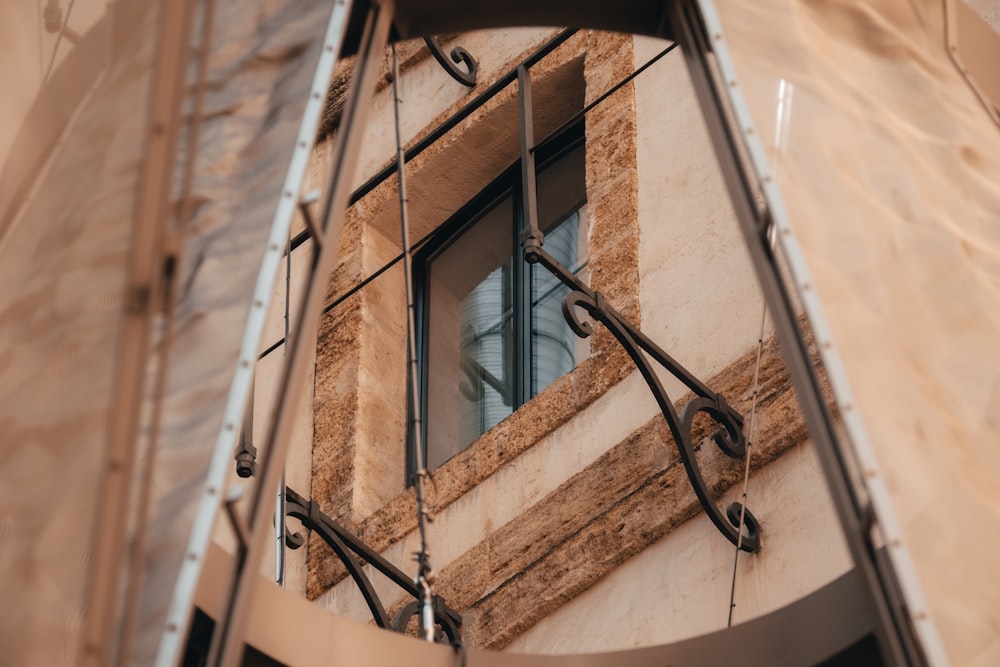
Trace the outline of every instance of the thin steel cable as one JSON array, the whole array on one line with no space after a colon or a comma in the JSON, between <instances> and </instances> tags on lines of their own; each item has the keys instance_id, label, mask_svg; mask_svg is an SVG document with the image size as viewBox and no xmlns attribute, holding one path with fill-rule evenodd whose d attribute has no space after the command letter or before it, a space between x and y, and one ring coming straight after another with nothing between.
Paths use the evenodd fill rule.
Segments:
<instances>
[{"instance_id":1,"label":"thin steel cable","mask_svg":"<svg viewBox=\"0 0 1000 667\"><path fill-rule=\"evenodd\" d=\"M285 471L282 471L277 490L274 520L275 540L275 582L284 589L285 583L286 555L284 541L284 529L286 481ZM290 312L292 257L291 248L291 226L289 225L285 254L286 260L285 300L284 307L284 340L288 340L290 335ZM288 348L286 345L283 352L284 362L288 362Z\"/></svg>"},{"instance_id":2,"label":"thin steel cable","mask_svg":"<svg viewBox=\"0 0 1000 667\"><path fill-rule=\"evenodd\" d=\"M733 610L735 606L735 589L738 561L744 534L744 524L748 492L748 486L752 449L754 442L755 417L759 386L759 375L763 345L763 339L767 310L766 302L762 308L761 320L751 398L751 409L748 424L748 438L747 442L739 524L738 528L739 532L735 552L728 614L727 627L732 627Z\"/></svg>"},{"instance_id":3,"label":"thin steel cable","mask_svg":"<svg viewBox=\"0 0 1000 667\"><path fill-rule=\"evenodd\" d=\"M743 482L737 544L735 550L727 623L727 628L732 626L733 612L735 605L735 589L739 556L741 550L744 533L744 525L748 496L748 485L751 462L751 455L754 442L756 421L756 410L758 399L760 370L764 340L767 312L767 302L763 301L762 307L754 374L752 383L751 408L748 423L748 435ZM769 242L773 243L773 224L767 231Z\"/></svg>"},{"instance_id":4,"label":"thin steel cable","mask_svg":"<svg viewBox=\"0 0 1000 667\"><path fill-rule=\"evenodd\" d=\"M432 603L431 577L426 526L428 516L424 496L424 485L427 475L424 459L421 429L415 322L415 304L411 271L412 255L409 240L405 170L405 154L402 142L400 124L400 101L398 89L399 71L396 47L392 44L392 83L395 137L398 167L397 171L404 278L407 307L407 356L409 388L409 403L412 439L416 472L414 483L420 543L419 551L416 555L418 566L416 581L421 597L421 625L424 640L434 642L434 623Z\"/></svg>"},{"instance_id":5,"label":"thin steel cable","mask_svg":"<svg viewBox=\"0 0 1000 667\"><path fill-rule=\"evenodd\" d=\"M534 148L545 143L563 131L580 117L581 113L588 113L605 101L616 91L634 79L674 49L678 45L674 43L649 59L644 64L612 86L584 109L578 112L559 128L537 144ZM323 310L324 314L329 312L351 297L387 271L403 260L405 253L401 253L355 285L331 300ZM259 355L260 360L284 344L285 338L274 342ZM411 251L418 249L434 236L435 231L431 231L411 246Z\"/></svg>"}]
</instances>

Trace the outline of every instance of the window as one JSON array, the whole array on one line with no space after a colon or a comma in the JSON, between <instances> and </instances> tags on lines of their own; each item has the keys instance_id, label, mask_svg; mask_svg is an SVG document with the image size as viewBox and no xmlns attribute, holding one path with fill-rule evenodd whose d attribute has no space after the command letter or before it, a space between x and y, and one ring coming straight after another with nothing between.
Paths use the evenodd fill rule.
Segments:
<instances>
[{"instance_id":1,"label":"window","mask_svg":"<svg viewBox=\"0 0 1000 667\"><path fill-rule=\"evenodd\" d=\"M568 290L544 269L524 262L519 240L522 224L520 163L513 166L485 191L456 214L415 258L416 282L421 301L423 416L427 468L436 468L577 365L588 352L587 343L575 337L562 316L562 300ZM538 213L547 251L585 281L587 268L584 151L582 125L537 149Z\"/></svg>"}]
</instances>

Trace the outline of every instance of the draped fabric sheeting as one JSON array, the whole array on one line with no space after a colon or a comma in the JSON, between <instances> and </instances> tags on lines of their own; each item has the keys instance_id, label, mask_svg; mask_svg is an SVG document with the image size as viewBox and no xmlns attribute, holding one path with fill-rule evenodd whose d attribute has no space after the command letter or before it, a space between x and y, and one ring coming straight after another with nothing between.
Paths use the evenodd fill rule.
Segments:
<instances>
[{"instance_id":1,"label":"draped fabric sheeting","mask_svg":"<svg viewBox=\"0 0 1000 667\"><path fill-rule=\"evenodd\" d=\"M0 423L5 455L0 465L0 514L5 539L0 571L9 605L0 617L0 649L5 663L21 665L79 665L99 487L110 420L117 417L110 402L125 307L126 267L143 153L157 31L157 3L122 3L114 18L112 58L89 95L74 94L80 106L69 119L63 143L53 149L50 166L38 173L23 211L0 226L0 276L7 288L0 293ZM141 559L133 664L152 665L210 461L219 433L257 276L316 67L332 3L320 1L260 0L251 3L216 2L199 139L188 206L176 201L182 189L189 133L182 130L169 170L174 172L170 211L190 210L190 219L180 221L182 243L176 316L168 332L171 345L161 429L143 441L156 443L146 541ZM196 53L193 49L182 113L191 114L196 87ZM54 145L48 134L21 147L38 155ZM150 363L142 416L148 420L154 363ZM46 114L34 113L20 134L30 136ZM162 330L149 355L154 360Z\"/></svg>"},{"instance_id":2,"label":"draped fabric sheeting","mask_svg":"<svg viewBox=\"0 0 1000 667\"><path fill-rule=\"evenodd\" d=\"M43 165L46 151L67 128L28 201L17 202L14 191L4 191L0 233L0 384L0 523L3 527L0 573L6 603L0 613L0 654L5 665L79 665L105 444L108 440L113 379L124 316L124 292L151 79L156 10L153 5L131 27L131 39L119 45L123 57L109 67L86 70L82 86L53 91L25 116L29 147L14 141L16 164L9 162L5 174ZM79 47L87 53L95 46L90 34ZM34 147L37 161L23 159ZM67 82L56 72L53 83Z\"/></svg>"},{"instance_id":3,"label":"draped fabric sheeting","mask_svg":"<svg viewBox=\"0 0 1000 667\"><path fill-rule=\"evenodd\" d=\"M717 6L742 89L786 202L791 223L811 270L816 289L928 603L953 665L992 664L1000 657L1000 583L994 565L1000 545L1000 179L1000 130L950 59L945 42L945 3L940 1L844 0L814 4L786 0L718 0Z\"/></svg>"},{"instance_id":4,"label":"draped fabric sheeting","mask_svg":"<svg viewBox=\"0 0 1000 667\"><path fill-rule=\"evenodd\" d=\"M146 575L141 592L135 664L151 664L188 540L213 449L223 427L223 416L262 259L283 187L324 38L332 4L323 0L267 0L227 2L217 1L192 192L193 215L185 224L176 318L171 333L173 346L164 401L148 533ZM235 447L237 433L233 430L231 447Z\"/></svg>"},{"instance_id":5,"label":"draped fabric sheeting","mask_svg":"<svg viewBox=\"0 0 1000 667\"><path fill-rule=\"evenodd\" d=\"M1000 654L1000 579L992 575L1000 534L1000 193L1000 131L945 51L945 4L939 0L804 3L793 0L719 0L719 10L745 95L772 162L852 389L913 560L953 664L988 664ZM12 665L74 665L81 661L89 572L108 426L116 416L111 401L126 303L125 289L149 106L158 4L121 0L107 58L94 57L86 90L73 80L72 105L27 114L23 137L50 120L49 132L10 146L37 158L20 166L31 177L0 193L0 432L5 456L0 461L0 578L8 604L0 615L0 655ZM177 316L166 334L172 342L160 431L143 435L157 446L138 600L134 665L152 663L213 448L218 438L258 269L302 115L331 4L317 0L217 1L190 207L173 202L170 210L192 211L182 226ZM400 2L400 34L457 30L567 15L580 3L479 3L439 16L430 11L439 3ZM579 5L580 21L613 28L661 31L662 5L637 1ZM175 197L181 190L187 132L182 132L173 170ZM182 109L189 115L196 83L190 79ZM72 79L52 72L52 87Z\"/></svg>"}]
</instances>

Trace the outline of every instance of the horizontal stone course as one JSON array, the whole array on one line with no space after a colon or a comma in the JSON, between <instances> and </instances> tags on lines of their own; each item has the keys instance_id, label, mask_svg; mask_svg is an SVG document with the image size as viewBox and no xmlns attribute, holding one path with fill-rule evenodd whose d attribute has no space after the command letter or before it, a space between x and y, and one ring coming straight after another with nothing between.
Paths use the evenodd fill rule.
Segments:
<instances>
[{"instance_id":1,"label":"horizontal stone course","mask_svg":"<svg viewBox=\"0 0 1000 667\"><path fill-rule=\"evenodd\" d=\"M468 645L498 650L678 526L702 512L663 418L656 416L513 521L501 527L439 572L434 591L464 615L463 635ZM750 470L759 470L807 438L807 431L774 338L765 343L761 357ZM726 457L707 439L716 426L709 420L696 423L697 460L715 498L743 479L744 461ZM757 350L750 351L706 383L721 392L746 419L745 428L749 428ZM678 409L694 397L688 394L674 404ZM401 602L389 611L394 614L405 603ZM766 516L760 518L766 538Z\"/></svg>"},{"instance_id":2,"label":"horizontal stone course","mask_svg":"<svg viewBox=\"0 0 1000 667\"><path fill-rule=\"evenodd\" d=\"M491 534L484 542L442 570L435 590L455 608L464 610L470 626L465 630L476 647L499 649L635 555L702 511L662 418L657 416L519 517ZM769 341L762 360L755 430L757 444L752 447L751 469L758 470L806 438L806 429L774 341ZM749 415L755 352L750 352L708 382L722 391L744 415ZM703 474L716 498L742 479L743 461L728 458L711 445L699 448L698 457ZM705 424L695 439L705 439L715 427ZM687 396L677 402L678 408L693 397Z\"/></svg>"}]
</instances>

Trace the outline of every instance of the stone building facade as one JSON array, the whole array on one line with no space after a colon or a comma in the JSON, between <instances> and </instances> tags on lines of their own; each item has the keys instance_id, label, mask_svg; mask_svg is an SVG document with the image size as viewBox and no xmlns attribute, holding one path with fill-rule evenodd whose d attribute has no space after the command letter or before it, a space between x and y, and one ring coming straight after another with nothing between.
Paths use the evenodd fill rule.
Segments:
<instances>
[{"instance_id":1,"label":"stone building facade","mask_svg":"<svg viewBox=\"0 0 1000 667\"><path fill-rule=\"evenodd\" d=\"M694 438L702 471L721 508L743 496L761 525L763 546L756 554L736 553L703 513L658 406L635 364L607 328L599 326L577 353L576 365L430 472L427 500L434 520L428 531L435 591L463 616L463 636L469 646L532 653L588 652L671 642L764 614L818 588L850 568L850 561L757 287L680 53L667 42L600 32L522 29L451 36L445 48L461 44L479 61L478 84L470 89L449 78L420 42L399 45L402 142L410 148L526 61L530 65L535 139L539 144L568 123L582 138L585 278L617 311L743 414L750 461L725 457L711 442L711 420L695 421ZM389 55L366 133L365 152L317 340L315 371L287 470L287 482L390 561L410 573L418 544L415 496L407 484L406 306L396 176L370 180L395 158ZM518 85L513 81L493 92L477 109L406 163L410 241L434 243L468 204L518 162L521 154ZM331 552L315 534L302 549L287 552L286 585L339 614L371 620L357 587ZM316 149L310 178L321 184L349 68L345 65L333 87L323 141ZM280 344L258 364L255 432L262 432L281 350ZM408 601L401 590L374 575L372 580L390 613ZM678 409L693 397L677 379L658 368L665 389ZM281 280L269 334L280 343L285 285ZM292 251L291 291L310 250L307 239Z\"/></svg>"},{"instance_id":2,"label":"stone building facade","mask_svg":"<svg viewBox=\"0 0 1000 667\"><path fill-rule=\"evenodd\" d=\"M384 58L354 187L333 270L322 262L327 305L318 325L303 317L312 370L302 387L278 387L296 304L311 273L317 198L301 190L301 172L341 210L333 158L354 164L353 150L336 149L353 65L348 58L328 82L341 27L350 53L359 28L342 2L71 2L3 8L8 98L0 103L0 247L5 272L2 423L7 437L4 568L15 604L0 636L3 654L18 664L176 664L186 636L185 664L207 664L214 634L253 662L368 664L397 664L404 651L420 664L450 664L467 654L370 628L412 608L414 555L429 556L441 619L460 619L466 648L547 654L593 652L670 643L632 657L670 663L687 649L695 664L719 647L759 664L812 664L829 657L853 665L859 655L893 664L1000 664L1000 579L989 574L1000 524L997 475L996 270L1000 86L991 69L1000 41L975 14L998 26L997 1L803 3L715 3L634 3L631 29L683 39L687 53L654 39L552 27L460 34L397 44ZM390 38L431 29L409 21L432 2L367 6ZM270 499L274 465L247 485L255 443L272 442L265 463L285 458L285 489ZM334 555L337 530L364 558L375 589ZM768 291L790 371L782 361L743 241ZM300 405L293 435L270 429L273 409ZM470 25L505 25L487 3L463 7ZM467 86L448 73L450 57L477 71ZM498 665L510 656L475 651L472 664ZM276 548L254 581L264 537ZM271 531L270 500L287 504ZM325 114L313 152L313 133L328 85ZM406 191L395 157L405 148ZM267 300L279 259L285 274ZM432 517L423 553L421 516ZM262 354L259 327L271 302ZM423 480L424 504L410 483Z\"/></svg>"}]
</instances>

